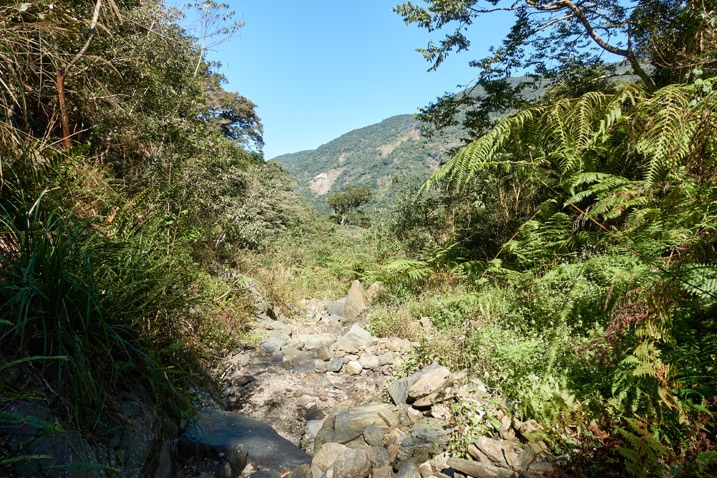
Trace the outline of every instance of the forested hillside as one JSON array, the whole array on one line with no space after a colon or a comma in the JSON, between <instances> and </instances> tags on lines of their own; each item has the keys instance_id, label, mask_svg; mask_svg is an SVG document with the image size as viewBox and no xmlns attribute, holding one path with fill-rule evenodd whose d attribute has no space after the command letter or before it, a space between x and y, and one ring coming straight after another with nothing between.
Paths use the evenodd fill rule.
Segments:
<instances>
[{"instance_id":1,"label":"forested hillside","mask_svg":"<svg viewBox=\"0 0 717 478\"><path fill-rule=\"evenodd\" d=\"M411 115L401 115L386 119L379 123L349 132L314 150L283 155L273 159L286 167L294 179L298 190L319 212L328 213L327 198L333 193L343 190L347 186L369 185L375 192L371 208L390 208L395 204L399 194L409 185L419 187L438 166L448 159L450 150L461 144L459 135L455 130L430 138L426 137L421 123Z\"/></svg>"}]
</instances>

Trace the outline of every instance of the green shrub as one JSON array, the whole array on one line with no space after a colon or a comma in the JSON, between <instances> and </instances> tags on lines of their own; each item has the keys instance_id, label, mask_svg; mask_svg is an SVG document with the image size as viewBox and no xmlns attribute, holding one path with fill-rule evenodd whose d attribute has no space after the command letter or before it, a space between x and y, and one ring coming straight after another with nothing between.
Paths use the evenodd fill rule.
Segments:
<instances>
[{"instance_id":1,"label":"green shrub","mask_svg":"<svg viewBox=\"0 0 717 478\"><path fill-rule=\"evenodd\" d=\"M174 284L163 255L152 249L151 242L140 236L134 242L109 239L74 217L57 209L44 213L40 198L25 212L3 210L0 220L3 247L0 266L0 319L0 344L10 350L17 350L19 358L30 356L65 356L68 360L43 359L33 360L57 390L64 406L77 425L92 426L102 419L110 388L122 382L132 381L140 376L166 404L178 404L179 395L162 365L162 346L170 347L176 338L171 329L164 328L169 322L169 311L177 305L173 290Z\"/></svg>"}]
</instances>

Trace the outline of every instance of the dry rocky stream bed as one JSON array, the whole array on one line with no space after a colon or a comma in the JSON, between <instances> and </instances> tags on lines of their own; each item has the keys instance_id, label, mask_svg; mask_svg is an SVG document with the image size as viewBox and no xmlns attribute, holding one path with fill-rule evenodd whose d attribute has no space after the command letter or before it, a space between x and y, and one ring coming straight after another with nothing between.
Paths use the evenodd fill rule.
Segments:
<instances>
[{"instance_id":1,"label":"dry rocky stream bed","mask_svg":"<svg viewBox=\"0 0 717 478\"><path fill-rule=\"evenodd\" d=\"M374 287L365 290L355 281L347 298L327 304L317 301L305 301L300 312L290 317L276 316L270 303L257 292L256 328L265 336L258 346L247 346L228 355L216 369L224 389L224 405L205 408L188 425L178 441L178 456L186 457L181 464L181 476L227 477L316 478L551 477L562 457L554 457L540 438L541 429L533 419L522 423L495 406L498 399L480 381L463 372L450 371L437 362L408 377L400 375L412 344L399 338L374 338L362 325ZM451 454L457 424L451 406L458 402L472 404L478 419L492 418L495 435L479 437L467 447L471 460Z\"/></svg>"}]
</instances>

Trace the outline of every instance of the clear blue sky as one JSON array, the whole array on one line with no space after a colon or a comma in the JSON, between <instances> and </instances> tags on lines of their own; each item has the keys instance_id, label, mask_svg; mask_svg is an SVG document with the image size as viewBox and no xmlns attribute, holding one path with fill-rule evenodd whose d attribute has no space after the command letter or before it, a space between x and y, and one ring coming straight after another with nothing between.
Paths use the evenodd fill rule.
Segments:
<instances>
[{"instance_id":1,"label":"clear blue sky","mask_svg":"<svg viewBox=\"0 0 717 478\"><path fill-rule=\"evenodd\" d=\"M258 105L257 111L264 125L265 157L269 159L282 154L315 148L351 130L376 123L393 115L414 113L446 92L455 92L457 86L470 82L478 73L467 65L469 60L486 56L490 45L499 45L511 23L511 16L493 16L471 27L471 51L449 57L437 71L428 72L429 65L415 49L426 46L429 39L439 41L444 35L439 32L430 33L413 25L405 25L401 17L390 10L401 0L264 0L248 1L228 0L231 8L245 25L233 39L216 47L208 56L222 63L221 72L230 80L225 89L244 95Z\"/></svg>"}]
</instances>

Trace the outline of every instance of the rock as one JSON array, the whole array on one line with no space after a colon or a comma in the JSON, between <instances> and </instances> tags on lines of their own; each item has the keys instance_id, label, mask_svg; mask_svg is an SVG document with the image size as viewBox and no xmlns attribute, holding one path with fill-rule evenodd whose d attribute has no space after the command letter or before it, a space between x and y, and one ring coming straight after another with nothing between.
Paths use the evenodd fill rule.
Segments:
<instances>
[{"instance_id":1,"label":"rock","mask_svg":"<svg viewBox=\"0 0 717 478\"><path fill-rule=\"evenodd\" d=\"M358 280L354 280L347 295L344 310L343 316L349 320L355 320L367 309L364 290L361 284Z\"/></svg>"},{"instance_id":2,"label":"rock","mask_svg":"<svg viewBox=\"0 0 717 478\"><path fill-rule=\"evenodd\" d=\"M362 405L333 413L326 419L316 438L316 446L318 450L325 443L333 442L338 443L347 443L361 436L365 428L373 424L385 432L389 429L379 414L379 412L384 412L391 409L390 405L379 403Z\"/></svg>"},{"instance_id":3,"label":"rock","mask_svg":"<svg viewBox=\"0 0 717 478\"><path fill-rule=\"evenodd\" d=\"M379 410L378 414L390 428L395 428L400 424L399 419L393 411L389 410Z\"/></svg>"},{"instance_id":4,"label":"rock","mask_svg":"<svg viewBox=\"0 0 717 478\"><path fill-rule=\"evenodd\" d=\"M429 317L422 317L419 321L419 323L424 330L428 333L432 333L434 331L434 327L432 321Z\"/></svg>"},{"instance_id":5,"label":"rock","mask_svg":"<svg viewBox=\"0 0 717 478\"><path fill-rule=\"evenodd\" d=\"M385 289L384 283L380 281L376 281L371 284L366 290L364 295L367 303L373 303L380 293L384 291Z\"/></svg>"},{"instance_id":6,"label":"rock","mask_svg":"<svg viewBox=\"0 0 717 478\"><path fill-rule=\"evenodd\" d=\"M346 301L346 297L342 299L337 300L327 303L327 310L330 316L335 316L344 317Z\"/></svg>"},{"instance_id":7,"label":"rock","mask_svg":"<svg viewBox=\"0 0 717 478\"><path fill-rule=\"evenodd\" d=\"M190 456L197 453L207 456L224 456L234 472L239 473L247 463L241 464L241 457L245 456L246 460L256 468L271 473L279 474L289 470L298 469L301 465L311 463L311 457L293 444L279 435L271 426L256 420L229 412L216 410L202 410L189 424L186 431L180 438L178 445L181 455Z\"/></svg>"},{"instance_id":8,"label":"rock","mask_svg":"<svg viewBox=\"0 0 717 478\"><path fill-rule=\"evenodd\" d=\"M527 476L531 477L548 476L552 476L555 472L554 466L548 462L536 462L531 464L527 468Z\"/></svg>"},{"instance_id":9,"label":"rock","mask_svg":"<svg viewBox=\"0 0 717 478\"><path fill-rule=\"evenodd\" d=\"M333 476L336 478L368 478L371 468L371 463L369 459L367 451L363 448L349 448L342 453L333 464Z\"/></svg>"},{"instance_id":10,"label":"rock","mask_svg":"<svg viewBox=\"0 0 717 478\"><path fill-rule=\"evenodd\" d=\"M477 461L481 463L490 464L491 462L476 446L472 443L468 445L467 450L468 454Z\"/></svg>"},{"instance_id":11,"label":"rock","mask_svg":"<svg viewBox=\"0 0 717 478\"><path fill-rule=\"evenodd\" d=\"M313 368L314 372L319 373L324 373L328 371L329 369L329 363L325 361L318 359L316 360L315 360L313 364Z\"/></svg>"},{"instance_id":12,"label":"rock","mask_svg":"<svg viewBox=\"0 0 717 478\"><path fill-rule=\"evenodd\" d=\"M282 346L285 343L276 338L269 338L260 342L259 346L262 351L268 355L272 355L280 351Z\"/></svg>"},{"instance_id":13,"label":"rock","mask_svg":"<svg viewBox=\"0 0 717 478\"><path fill-rule=\"evenodd\" d=\"M362 433L364 440L368 445L372 446L379 447L383 446L383 440L386 430L382 428L375 425L369 425L363 429L363 433Z\"/></svg>"},{"instance_id":14,"label":"rock","mask_svg":"<svg viewBox=\"0 0 717 478\"><path fill-rule=\"evenodd\" d=\"M422 478L417 465L411 461L407 461L402 464L395 478Z\"/></svg>"},{"instance_id":15,"label":"rock","mask_svg":"<svg viewBox=\"0 0 717 478\"><path fill-rule=\"evenodd\" d=\"M327 368L329 372L340 372L343 367L343 361L342 359L337 357L330 360Z\"/></svg>"},{"instance_id":16,"label":"rock","mask_svg":"<svg viewBox=\"0 0 717 478\"><path fill-rule=\"evenodd\" d=\"M348 375L358 375L362 372L363 368L363 367L360 362L352 360L353 361L349 361L346 365L345 370Z\"/></svg>"},{"instance_id":17,"label":"rock","mask_svg":"<svg viewBox=\"0 0 717 478\"><path fill-rule=\"evenodd\" d=\"M387 391L393 402L397 405L401 404L405 404L408 397L408 391L415 381L416 379L413 375L408 377L404 377L393 382L387 387Z\"/></svg>"},{"instance_id":18,"label":"rock","mask_svg":"<svg viewBox=\"0 0 717 478\"><path fill-rule=\"evenodd\" d=\"M0 425L1 461L15 453L19 455L46 455L53 459L9 461L0 465L0 476L70 476L80 478L98 478L106 476L106 471L90 467L82 468L75 466L79 462L106 465L119 469L118 476L153 476L156 472L160 478L173 472L173 463L170 455L171 440L177 436L176 428L170 420L162 418L149 394L134 383L132 392L115 392L113 396L116 413L122 417L110 426L116 429L105 429L108 434L108 443L95 443L73 430L73 424L64 423L49 408L46 400L9 401L3 404L4 420ZM35 392L39 395L44 392L39 386Z\"/></svg>"},{"instance_id":19,"label":"rock","mask_svg":"<svg viewBox=\"0 0 717 478\"><path fill-rule=\"evenodd\" d=\"M543 429L536 420L531 419L521 424L518 430L522 436L527 437L525 436Z\"/></svg>"},{"instance_id":20,"label":"rock","mask_svg":"<svg viewBox=\"0 0 717 478\"><path fill-rule=\"evenodd\" d=\"M401 442L397 457L401 461L412 461L416 463L421 463L427 461L436 455L444 451L451 440L452 432L452 428L446 423L441 420L430 417L425 417L418 420L408 433L407 437Z\"/></svg>"},{"instance_id":21,"label":"rock","mask_svg":"<svg viewBox=\"0 0 717 478\"><path fill-rule=\"evenodd\" d=\"M317 356L320 359L326 361L330 360L332 357L330 350L328 346L321 346L316 350Z\"/></svg>"},{"instance_id":22,"label":"rock","mask_svg":"<svg viewBox=\"0 0 717 478\"><path fill-rule=\"evenodd\" d=\"M441 391L447 384L450 377L450 371L446 368L434 363L430 366L423 369L411 387L407 390L407 400L409 403L421 398Z\"/></svg>"},{"instance_id":23,"label":"rock","mask_svg":"<svg viewBox=\"0 0 717 478\"><path fill-rule=\"evenodd\" d=\"M372 470L372 478L394 478L393 467L391 466L382 466L384 467L377 468Z\"/></svg>"},{"instance_id":24,"label":"rock","mask_svg":"<svg viewBox=\"0 0 717 478\"><path fill-rule=\"evenodd\" d=\"M293 339L297 342L303 344L303 348L306 350L317 350L324 346L328 346L335 342L336 338L334 335L326 333L320 334L294 334Z\"/></svg>"},{"instance_id":25,"label":"rock","mask_svg":"<svg viewBox=\"0 0 717 478\"><path fill-rule=\"evenodd\" d=\"M455 470L473 477L484 478L512 478L517 476L516 474L509 470L481 463L454 457L452 457L447 460L448 465Z\"/></svg>"},{"instance_id":26,"label":"rock","mask_svg":"<svg viewBox=\"0 0 717 478\"><path fill-rule=\"evenodd\" d=\"M370 370L377 369L380 365L379 359L377 356L370 353L364 353L359 356L358 362L361 364L362 368Z\"/></svg>"},{"instance_id":27,"label":"rock","mask_svg":"<svg viewBox=\"0 0 717 478\"><path fill-rule=\"evenodd\" d=\"M501 463L505 466L507 466L503 455L504 449L500 442L488 437L482 436L475 440L474 444L487 458L491 463Z\"/></svg>"},{"instance_id":28,"label":"rock","mask_svg":"<svg viewBox=\"0 0 717 478\"><path fill-rule=\"evenodd\" d=\"M516 438L516 434L512 427L512 419L506 415L501 420L501 425L500 436L505 440L512 440Z\"/></svg>"},{"instance_id":29,"label":"rock","mask_svg":"<svg viewBox=\"0 0 717 478\"><path fill-rule=\"evenodd\" d=\"M322 477L324 474L347 449L349 448L344 445L336 443L326 443L319 449L317 449L311 462L311 469L313 477Z\"/></svg>"},{"instance_id":30,"label":"rock","mask_svg":"<svg viewBox=\"0 0 717 478\"><path fill-rule=\"evenodd\" d=\"M536 457L536 453L531 446L527 446L523 448L523 449L519 457L519 463L521 468L525 470L528 466L535 461Z\"/></svg>"},{"instance_id":31,"label":"rock","mask_svg":"<svg viewBox=\"0 0 717 478\"><path fill-rule=\"evenodd\" d=\"M393 353L391 352L386 352L386 353L378 355L377 358L380 367L382 367L388 365L393 365L395 362L395 358Z\"/></svg>"},{"instance_id":32,"label":"rock","mask_svg":"<svg viewBox=\"0 0 717 478\"><path fill-rule=\"evenodd\" d=\"M390 384L387 388L388 393L395 404L402 404L414 401L418 398L423 397L440 390L447 384L450 377L450 373L446 368L434 363L414 374L400 379Z\"/></svg>"},{"instance_id":33,"label":"rock","mask_svg":"<svg viewBox=\"0 0 717 478\"><path fill-rule=\"evenodd\" d=\"M419 472L422 478L430 478L434 476L433 469L430 463L431 462L423 462L425 463L421 463L418 467Z\"/></svg>"},{"instance_id":34,"label":"rock","mask_svg":"<svg viewBox=\"0 0 717 478\"><path fill-rule=\"evenodd\" d=\"M404 354L409 352L412 348L411 344L408 340L394 337L392 338L388 338L385 343L386 347L389 351L396 352Z\"/></svg>"},{"instance_id":35,"label":"rock","mask_svg":"<svg viewBox=\"0 0 717 478\"><path fill-rule=\"evenodd\" d=\"M306 433L314 439L315 439L322 426L325 420L321 419L319 420L308 420L306 423Z\"/></svg>"},{"instance_id":36,"label":"rock","mask_svg":"<svg viewBox=\"0 0 717 478\"><path fill-rule=\"evenodd\" d=\"M372 468L380 468L389 465L391 461L390 457L386 449L381 446L369 446L365 448Z\"/></svg>"},{"instance_id":37,"label":"rock","mask_svg":"<svg viewBox=\"0 0 717 478\"><path fill-rule=\"evenodd\" d=\"M338 350L349 354L360 352L362 348L369 347L375 340L370 333L355 323L347 333L330 347L330 351L334 356Z\"/></svg>"}]
</instances>

